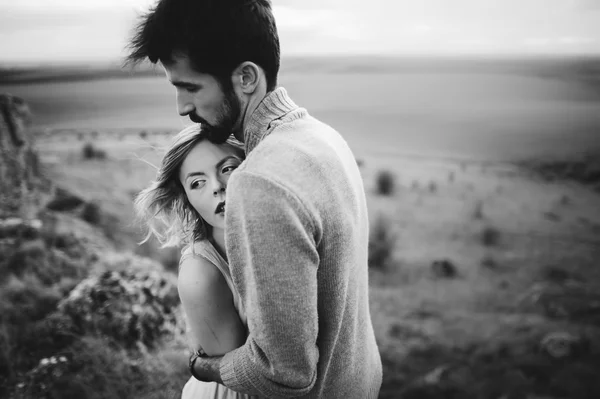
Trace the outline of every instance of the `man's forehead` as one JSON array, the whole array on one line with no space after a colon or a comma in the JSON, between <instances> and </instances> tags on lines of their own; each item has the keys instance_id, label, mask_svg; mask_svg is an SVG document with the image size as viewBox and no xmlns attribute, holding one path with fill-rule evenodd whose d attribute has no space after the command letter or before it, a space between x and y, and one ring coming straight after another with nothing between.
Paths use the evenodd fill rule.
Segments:
<instances>
[{"instance_id":1,"label":"man's forehead","mask_svg":"<svg viewBox=\"0 0 600 399\"><path fill-rule=\"evenodd\" d=\"M173 83L195 83L205 80L210 75L198 72L192 68L191 64L187 58L182 58L167 62L160 62L161 66L170 82Z\"/></svg>"}]
</instances>

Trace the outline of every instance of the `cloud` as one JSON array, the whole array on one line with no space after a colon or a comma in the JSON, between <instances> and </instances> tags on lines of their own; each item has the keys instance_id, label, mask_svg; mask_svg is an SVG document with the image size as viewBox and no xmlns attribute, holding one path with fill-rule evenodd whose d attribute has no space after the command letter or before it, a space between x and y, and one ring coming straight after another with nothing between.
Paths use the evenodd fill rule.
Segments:
<instances>
[{"instance_id":1,"label":"cloud","mask_svg":"<svg viewBox=\"0 0 600 399\"><path fill-rule=\"evenodd\" d=\"M47 10L36 9L28 11L22 8L9 8L0 4L0 47L3 51L3 61L47 62L52 61L114 61L123 56L123 50L128 39L135 20L135 11L131 9L107 8L97 9L93 12L76 8L68 9L55 8ZM32 6L31 0L27 4Z\"/></svg>"},{"instance_id":2,"label":"cloud","mask_svg":"<svg viewBox=\"0 0 600 399\"><path fill-rule=\"evenodd\" d=\"M592 38L588 37L563 36L557 39L557 43L565 45L573 45L590 44L595 42L596 40Z\"/></svg>"},{"instance_id":3,"label":"cloud","mask_svg":"<svg viewBox=\"0 0 600 399\"><path fill-rule=\"evenodd\" d=\"M382 53L387 54L407 53L494 52L564 51L599 52L600 48L600 0L452 0L421 0L415 1L365 0L273 0L272 4L280 35L282 54ZM71 59L118 59L134 26L136 15L152 6L156 0L0 0L0 46L3 60L26 59L30 60Z\"/></svg>"},{"instance_id":4,"label":"cloud","mask_svg":"<svg viewBox=\"0 0 600 399\"><path fill-rule=\"evenodd\" d=\"M306 3L300 8L278 4L272 8L276 19L282 45L282 52L286 54L298 54L313 53L318 54L351 51L356 41L360 41L364 36L361 31L363 27L355 14L341 10L318 8L309 8Z\"/></svg>"},{"instance_id":5,"label":"cloud","mask_svg":"<svg viewBox=\"0 0 600 399\"><path fill-rule=\"evenodd\" d=\"M413 29L410 29L416 33L423 34L425 34L431 32L433 29L433 27L427 24L416 24L411 27Z\"/></svg>"},{"instance_id":6,"label":"cloud","mask_svg":"<svg viewBox=\"0 0 600 399\"><path fill-rule=\"evenodd\" d=\"M278 30L302 30L309 31L319 26L333 22L336 16L331 12L327 10L311 9L298 9L286 6L274 6L273 11L277 24Z\"/></svg>"},{"instance_id":7,"label":"cloud","mask_svg":"<svg viewBox=\"0 0 600 399\"><path fill-rule=\"evenodd\" d=\"M589 10L595 10L600 11L600 1L596 0L571 0L571 6L576 9Z\"/></svg>"}]
</instances>

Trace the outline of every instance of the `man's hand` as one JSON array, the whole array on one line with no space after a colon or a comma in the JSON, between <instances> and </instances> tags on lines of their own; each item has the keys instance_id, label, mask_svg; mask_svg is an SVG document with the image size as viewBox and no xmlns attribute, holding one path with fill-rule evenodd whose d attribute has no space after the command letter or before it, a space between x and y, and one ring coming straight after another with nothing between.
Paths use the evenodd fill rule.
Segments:
<instances>
[{"instance_id":1,"label":"man's hand","mask_svg":"<svg viewBox=\"0 0 600 399\"><path fill-rule=\"evenodd\" d=\"M220 363L222 356L205 357L201 356L196 359L194 365L193 365L195 377L201 381L210 382L216 382L220 384L223 384L220 373Z\"/></svg>"}]
</instances>

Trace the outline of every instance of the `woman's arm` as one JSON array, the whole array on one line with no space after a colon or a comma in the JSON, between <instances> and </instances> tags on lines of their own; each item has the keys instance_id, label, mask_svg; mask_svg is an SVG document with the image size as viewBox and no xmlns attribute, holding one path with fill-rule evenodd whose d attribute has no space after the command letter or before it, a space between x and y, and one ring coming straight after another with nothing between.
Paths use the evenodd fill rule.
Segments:
<instances>
[{"instance_id":1,"label":"woman's arm","mask_svg":"<svg viewBox=\"0 0 600 399\"><path fill-rule=\"evenodd\" d=\"M210 356L222 355L243 345L246 339L245 329L234 306L232 293L225 279L217 267L207 260L199 257L188 257L181 262L178 280L178 291L191 332L191 339L195 349L201 348Z\"/></svg>"}]
</instances>

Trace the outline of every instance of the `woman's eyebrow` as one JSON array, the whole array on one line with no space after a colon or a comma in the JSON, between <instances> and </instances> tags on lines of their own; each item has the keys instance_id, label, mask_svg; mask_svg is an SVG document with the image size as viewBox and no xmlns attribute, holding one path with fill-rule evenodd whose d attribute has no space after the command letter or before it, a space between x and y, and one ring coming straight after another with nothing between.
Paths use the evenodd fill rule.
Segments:
<instances>
[{"instance_id":1,"label":"woman's eyebrow","mask_svg":"<svg viewBox=\"0 0 600 399\"><path fill-rule=\"evenodd\" d=\"M226 157L221 160L215 165L215 169L220 169L225 163L231 159L234 159L240 161L242 160L238 157L234 155L231 155Z\"/></svg>"},{"instance_id":2,"label":"woman's eyebrow","mask_svg":"<svg viewBox=\"0 0 600 399\"><path fill-rule=\"evenodd\" d=\"M203 172L199 172L199 171L197 172L191 172L186 175L185 180L189 179L191 177L199 176L203 176L206 174Z\"/></svg>"},{"instance_id":3,"label":"woman's eyebrow","mask_svg":"<svg viewBox=\"0 0 600 399\"><path fill-rule=\"evenodd\" d=\"M232 159L236 160L241 162L242 161L240 157L233 155L229 155L222 159L215 165L215 169L219 169L228 161ZM186 175L185 180L189 179L191 177L199 176L203 176L207 175L205 173L200 171L195 171L197 172L191 172Z\"/></svg>"}]
</instances>

